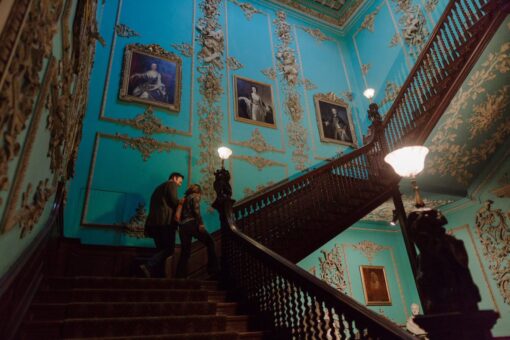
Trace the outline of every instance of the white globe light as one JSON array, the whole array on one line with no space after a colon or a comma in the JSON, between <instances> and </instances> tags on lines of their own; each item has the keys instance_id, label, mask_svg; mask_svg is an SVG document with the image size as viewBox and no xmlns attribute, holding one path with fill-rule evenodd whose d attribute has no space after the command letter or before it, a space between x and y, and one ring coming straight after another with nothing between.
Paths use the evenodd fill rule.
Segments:
<instances>
[{"instance_id":1,"label":"white globe light","mask_svg":"<svg viewBox=\"0 0 510 340\"><path fill-rule=\"evenodd\" d=\"M369 99L373 98L375 94L375 90L372 88L367 88L363 93L364 96Z\"/></svg>"},{"instance_id":2,"label":"white globe light","mask_svg":"<svg viewBox=\"0 0 510 340\"><path fill-rule=\"evenodd\" d=\"M227 160L232 154L232 150L226 147L222 146L223 147L218 148L218 152L219 156L222 160Z\"/></svg>"},{"instance_id":3,"label":"white globe light","mask_svg":"<svg viewBox=\"0 0 510 340\"><path fill-rule=\"evenodd\" d=\"M413 178L423 170L425 158L429 151L427 147L421 146L408 146L395 150L387 155L383 160L392 166L396 173L402 177L409 177Z\"/></svg>"}]
</instances>

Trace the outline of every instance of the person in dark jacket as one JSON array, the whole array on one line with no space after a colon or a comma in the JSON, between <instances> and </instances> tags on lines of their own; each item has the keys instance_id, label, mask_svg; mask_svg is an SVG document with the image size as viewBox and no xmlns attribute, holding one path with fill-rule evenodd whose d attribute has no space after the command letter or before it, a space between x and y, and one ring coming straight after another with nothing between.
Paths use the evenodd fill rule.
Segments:
<instances>
[{"instance_id":1,"label":"person in dark jacket","mask_svg":"<svg viewBox=\"0 0 510 340\"><path fill-rule=\"evenodd\" d=\"M181 253L176 272L176 278L186 278L188 274L188 270L187 266L190 255L192 238L196 238L207 247L208 259L207 269L211 278L216 276L219 270L218 265L218 261L215 249L214 240L205 228L203 220L200 211L201 187L197 184L193 184L186 190L182 211L179 229L179 234L181 242Z\"/></svg>"},{"instance_id":2,"label":"person in dark jacket","mask_svg":"<svg viewBox=\"0 0 510 340\"><path fill-rule=\"evenodd\" d=\"M149 213L145 223L145 235L153 238L156 246L157 252L150 258L146 264L142 264L140 268L147 277L164 277L164 266L166 258L172 255L175 249L175 236L177 228L177 222L174 221L174 215L179 202L177 190L182 184L184 176L179 173L175 172L170 175L169 180L159 185L154 191L151 196Z\"/></svg>"}]
</instances>

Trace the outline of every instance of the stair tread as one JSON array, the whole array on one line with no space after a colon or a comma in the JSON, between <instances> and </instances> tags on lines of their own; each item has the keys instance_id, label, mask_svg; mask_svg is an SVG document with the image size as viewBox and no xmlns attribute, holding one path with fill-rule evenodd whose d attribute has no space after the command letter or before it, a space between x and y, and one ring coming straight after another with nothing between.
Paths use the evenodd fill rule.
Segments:
<instances>
[{"instance_id":1,"label":"stair tread","mask_svg":"<svg viewBox=\"0 0 510 340\"><path fill-rule=\"evenodd\" d=\"M107 340L130 339L196 339L217 339L221 340L230 338L234 339L246 337L263 336L266 332L204 332L202 333L195 333L191 334L187 333L177 334L162 334L154 335L138 336L106 337L84 338L72 338L73 340L96 339Z\"/></svg>"}]
</instances>

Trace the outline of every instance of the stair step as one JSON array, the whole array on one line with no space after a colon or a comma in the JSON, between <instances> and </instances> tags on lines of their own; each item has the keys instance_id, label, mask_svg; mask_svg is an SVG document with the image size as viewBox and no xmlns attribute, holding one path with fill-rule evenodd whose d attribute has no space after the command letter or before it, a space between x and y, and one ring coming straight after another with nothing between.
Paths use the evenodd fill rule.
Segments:
<instances>
[{"instance_id":1,"label":"stair step","mask_svg":"<svg viewBox=\"0 0 510 340\"><path fill-rule=\"evenodd\" d=\"M227 297L227 293L224 291L216 290L218 291L207 291L207 300L210 302L217 302L215 303L222 302L226 302Z\"/></svg>"},{"instance_id":2,"label":"stair step","mask_svg":"<svg viewBox=\"0 0 510 340\"><path fill-rule=\"evenodd\" d=\"M120 337L105 337L97 338L95 339L108 340L117 340L121 339L130 340L132 339L149 340L155 339L160 340L164 339L167 340L235 340L239 339L248 340L262 340L266 333L264 332L210 332L206 333L195 333L191 334L187 333L183 334L166 334L156 335L140 336L132 337L128 336ZM75 340L80 340L89 339L91 338L72 338Z\"/></svg>"},{"instance_id":3,"label":"stair step","mask_svg":"<svg viewBox=\"0 0 510 340\"><path fill-rule=\"evenodd\" d=\"M216 314L219 315L235 315L239 307L238 303L234 302L220 302L216 303Z\"/></svg>"},{"instance_id":4,"label":"stair step","mask_svg":"<svg viewBox=\"0 0 510 340\"><path fill-rule=\"evenodd\" d=\"M204 290L164 289L125 289L121 290L115 289L65 289L61 290L43 290L38 293L34 300L35 303L54 303L77 302L121 302L146 301L144 302L155 301L170 301L174 302L181 301L207 301L208 295L215 296L213 292L208 292ZM219 300L210 300L213 301L221 301Z\"/></svg>"},{"instance_id":5,"label":"stair step","mask_svg":"<svg viewBox=\"0 0 510 340\"><path fill-rule=\"evenodd\" d=\"M215 304L210 302L109 302L87 302L83 303L36 303L31 306L28 315L29 320L60 320L68 318L83 318L128 317L151 316L188 315L210 315L217 314L226 315L237 307L229 306L221 306L222 314L218 311Z\"/></svg>"},{"instance_id":6,"label":"stair step","mask_svg":"<svg viewBox=\"0 0 510 340\"><path fill-rule=\"evenodd\" d=\"M248 327L248 322L249 318L246 316L215 316L213 315L201 316L193 316L138 317L118 318L69 319L56 321L35 321L25 322L22 336L29 339L31 335L37 335L37 339L41 339L40 334L50 335L59 338L63 337L68 338L91 337L148 335L168 334L179 333L191 333L220 332L224 331L231 332L246 332Z\"/></svg>"},{"instance_id":7,"label":"stair step","mask_svg":"<svg viewBox=\"0 0 510 340\"><path fill-rule=\"evenodd\" d=\"M117 277L84 277L49 277L42 283L42 289L77 289L81 288L92 289L146 289L200 289L204 281L193 280L171 279L145 278Z\"/></svg>"}]
</instances>

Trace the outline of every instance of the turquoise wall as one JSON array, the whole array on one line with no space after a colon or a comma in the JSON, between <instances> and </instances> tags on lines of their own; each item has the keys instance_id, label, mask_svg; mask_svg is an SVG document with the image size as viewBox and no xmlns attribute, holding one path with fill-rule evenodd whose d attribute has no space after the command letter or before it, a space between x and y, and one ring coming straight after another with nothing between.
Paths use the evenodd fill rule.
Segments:
<instances>
[{"instance_id":1,"label":"turquoise wall","mask_svg":"<svg viewBox=\"0 0 510 340\"><path fill-rule=\"evenodd\" d=\"M320 279L323 275L320 262L324 259L323 251L331 253L334 247L340 249L340 260L335 260L336 264L342 266L343 270L342 276L346 284L345 293L362 304L366 304L365 296L363 290L360 266L384 266L392 305L376 306L367 306L372 310L388 318L394 322L403 325L409 316L411 303L420 303L407 254L400 229L383 222L360 221L346 230L301 261L298 265L307 270L315 273Z\"/></svg>"}]
</instances>

